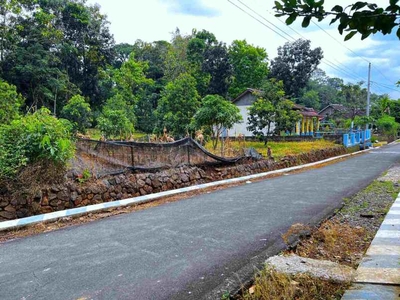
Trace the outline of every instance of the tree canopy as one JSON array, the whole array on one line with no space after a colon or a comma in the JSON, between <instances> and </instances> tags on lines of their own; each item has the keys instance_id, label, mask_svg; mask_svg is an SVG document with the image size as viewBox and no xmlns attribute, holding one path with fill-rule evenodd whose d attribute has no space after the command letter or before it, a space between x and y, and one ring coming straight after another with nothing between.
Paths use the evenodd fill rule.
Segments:
<instances>
[{"instance_id":1,"label":"tree canopy","mask_svg":"<svg viewBox=\"0 0 400 300\"><path fill-rule=\"evenodd\" d=\"M213 148L216 149L219 137L224 129L230 129L234 124L242 121L242 117L240 111L238 107L229 101L218 95L208 95L201 100L202 104L194 116L194 122L196 123L196 127L200 128L204 127L212 133Z\"/></svg>"},{"instance_id":2,"label":"tree canopy","mask_svg":"<svg viewBox=\"0 0 400 300\"><path fill-rule=\"evenodd\" d=\"M311 49L311 41L300 39L292 43L286 42L284 46L278 48L278 56L271 62L271 70L269 76L278 80L282 80L283 82L285 92L288 97L298 98L300 95L300 90L306 86L312 74L317 68L323 56L321 48Z\"/></svg>"},{"instance_id":3,"label":"tree canopy","mask_svg":"<svg viewBox=\"0 0 400 300\"><path fill-rule=\"evenodd\" d=\"M394 29L400 40L400 24L399 20L400 14L400 7L398 4L399 0L389 0L387 5L364 2L360 1L346 6L336 5L330 10L326 9L323 0L280 0L275 2L275 9L277 12L277 16L288 16L286 22L289 26L299 17L303 17L302 24L303 27L308 27L312 18L316 18L319 22L332 15L331 24L338 22L338 29L341 35L346 32L345 40L351 39L357 33L361 33L361 39L365 39L371 34L379 32L385 35L391 33Z\"/></svg>"}]
</instances>

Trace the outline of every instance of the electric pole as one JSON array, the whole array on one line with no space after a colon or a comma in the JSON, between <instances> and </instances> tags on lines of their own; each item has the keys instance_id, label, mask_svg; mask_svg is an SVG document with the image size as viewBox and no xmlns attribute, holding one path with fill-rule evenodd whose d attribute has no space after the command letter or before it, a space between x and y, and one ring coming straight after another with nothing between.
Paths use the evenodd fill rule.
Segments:
<instances>
[{"instance_id":1,"label":"electric pole","mask_svg":"<svg viewBox=\"0 0 400 300\"><path fill-rule=\"evenodd\" d=\"M366 116L369 117L370 113L370 95L371 79L371 63L369 63L368 74L368 86L367 99L367 103Z\"/></svg>"}]
</instances>

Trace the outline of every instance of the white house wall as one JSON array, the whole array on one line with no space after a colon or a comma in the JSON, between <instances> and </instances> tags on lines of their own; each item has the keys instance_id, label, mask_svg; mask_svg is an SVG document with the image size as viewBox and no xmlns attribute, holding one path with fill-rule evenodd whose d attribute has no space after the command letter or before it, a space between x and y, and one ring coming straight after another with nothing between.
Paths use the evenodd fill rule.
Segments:
<instances>
[{"instance_id":1,"label":"white house wall","mask_svg":"<svg viewBox=\"0 0 400 300\"><path fill-rule=\"evenodd\" d=\"M252 132L247 130L247 126L249 126L248 121L249 112L248 109L256 99L252 94L249 93L245 95L240 99L234 103L239 109L243 119L242 123L236 123L232 128L228 130L228 135L231 137L237 136L240 134L242 134L246 136L253 136ZM275 127L273 123L271 126L271 132L273 131ZM263 130L264 134L266 133L266 130Z\"/></svg>"}]
</instances>

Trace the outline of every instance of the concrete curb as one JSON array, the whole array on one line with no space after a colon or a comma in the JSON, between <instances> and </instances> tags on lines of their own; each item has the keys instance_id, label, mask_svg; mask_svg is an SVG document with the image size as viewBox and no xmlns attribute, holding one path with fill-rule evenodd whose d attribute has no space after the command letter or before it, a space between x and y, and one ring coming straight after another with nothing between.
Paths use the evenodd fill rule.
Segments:
<instances>
[{"instance_id":1,"label":"concrete curb","mask_svg":"<svg viewBox=\"0 0 400 300\"><path fill-rule=\"evenodd\" d=\"M399 299L400 291L400 269L399 265L400 259L400 192L384 219L373 240L356 271L356 276L351 287L344 294L341 300L370 299Z\"/></svg>"},{"instance_id":2,"label":"concrete curb","mask_svg":"<svg viewBox=\"0 0 400 300\"><path fill-rule=\"evenodd\" d=\"M138 197L92 205L84 207L80 207L61 211L13 220L0 222L0 231L8 230L36 223L54 220L61 218L80 215L112 208L122 207L130 205L136 205L146 203L168 196L176 195L184 193L218 186L244 182L265 177L267 176L286 173L311 167L357 155L370 151L372 149L367 149L365 150L356 152L335 157L330 158L320 161L303 165L267 172L255 174L242 177L224 180L172 190Z\"/></svg>"}]
</instances>

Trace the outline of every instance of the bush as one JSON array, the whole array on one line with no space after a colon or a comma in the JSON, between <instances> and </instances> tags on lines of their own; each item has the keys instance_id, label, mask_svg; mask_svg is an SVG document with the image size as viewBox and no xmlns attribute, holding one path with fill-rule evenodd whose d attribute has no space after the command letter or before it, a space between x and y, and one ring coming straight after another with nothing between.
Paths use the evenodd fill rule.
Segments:
<instances>
[{"instance_id":1,"label":"bush","mask_svg":"<svg viewBox=\"0 0 400 300\"><path fill-rule=\"evenodd\" d=\"M114 137L118 137L121 139L130 135L131 135L134 129L133 122L134 119L133 110L130 105L127 104L121 96L117 94L113 98L108 99L102 110L102 114L97 120L97 126L105 137L108 139Z\"/></svg>"},{"instance_id":2,"label":"bush","mask_svg":"<svg viewBox=\"0 0 400 300\"><path fill-rule=\"evenodd\" d=\"M24 101L23 97L17 93L15 86L11 85L4 81L0 79L0 124L9 124L13 120L19 117L20 111L20 107L23 105Z\"/></svg>"},{"instance_id":3,"label":"bush","mask_svg":"<svg viewBox=\"0 0 400 300\"><path fill-rule=\"evenodd\" d=\"M58 165L65 166L68 160L74 156L74 145L71 139L71 124L66 120L58 119L51 115L49 110L43 108L34 113L13 121L8 125L4 125L0 127L0 178L9 178L15 176L20 169L24 166L35 163L41 160L45 160L51 163Z\"/></svg>"},{"instance_id":4,"label":"bush","mask_svg":"<svg viewBox=\"0 0 400 300\"><path fill-rule=\"evenodd\" d=\"M86 129L91 126L91 112L90 105L85 101L84 97L78 95L74 95L63 108L61 112L62 117L68 120L72 123L74 133L78 132L78 131L84 134L86 133Z\"/></svg>"},{"instance_id":5,"label":"bush","mask_svg":"<svg viewBox=\"0 0 400 300\"><path fill-rule=\"evenodd\" d=\"M388 116L389 115L384 115L379 119L377 120L376 125L380 132L381 132L388 137L389 141L391 141L396 137L398 128L399 128L399 123L396 122L394 117Z\"/></svg>"}]
</instances>

